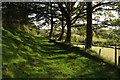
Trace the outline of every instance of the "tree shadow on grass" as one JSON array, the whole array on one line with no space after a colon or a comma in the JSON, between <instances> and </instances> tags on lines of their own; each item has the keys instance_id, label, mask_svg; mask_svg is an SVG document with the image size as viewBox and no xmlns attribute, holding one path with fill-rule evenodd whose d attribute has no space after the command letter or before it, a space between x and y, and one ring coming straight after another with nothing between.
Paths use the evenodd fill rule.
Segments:
<instances>
[{"instance_id":1,"label":"tree shadow on grass","mask_svg":"<svg viewBox=\"0 0 120 80\"><path fill-rule=\"evenodd\" d=\"M56 41L55 45L52 45L52 46L57 48L53 50L53 51L57 49L59 50L59 49L63 50L63 52L65 51L67 53L62 53L65 54L67 54L72 52L76 54L79 54L80 55L88 58L95 61L99 61L104 62L104 60L96 56L90 54L88 54L93 52L96 53L94 51L90 50L88 52L84 51L86 50L78 47L73 46L69 44L68 45L63 43L57 43ZM55 54L58 53L59 54L59 52L55 52ZM45 45L49 47L50 45ZM60 53L62 54L61 52Z\"/></svg>"},{"instance_id":2,"label":"tree shadow on grass","mask_svg":"<svg viewBox=\"0 0 120 80\"><path fill-rule=\"evenodd\" d=\"M120 78L119 76L120 72L120 69L112 64L106 61L100 57L95 55L92 55L92 53L96 53L95 52L91 50L85 51L85 50L78 47L75 47L69 44L68 45L63 43L58 43L56 41L54 46L58 47L58 49L60 49L64 50L63 53L59 52L53 52L53 54L65 54L74 53L81 56L82 57L86 57L84 58L90 59L84 64L86 64L83 68L83 70L79 70L73 74L73 78L86 78L84 77L91 78L97 78L95 77L100 78L118 78L116 79ZM66 58L66 57L55 57L51 59L62 59L64 58L66 61L72 59L70 60L75 59L79 57L76 57L76 55L72 56L70 56ZM92 71L89 71L90 69ZM94 69L97 68L99 69ZM89 73L84 73L87 72ZM84 63L83 61L82 63ZM88 71L86 71L87 69ZM91 61L93 62L90 62Z\"/></svg>"},{"instance_id":3,"label":"tree shadow on grass","mask_svg":"<svg viewBox=\"0 0 120 80\"><path fill-rule=\"evenodd\" d=\"M13 77L22 77L31 78L36 77L36 78L40 77L45 78L53 78L62 76L63 77L71 78L75 78L96 77L101 77L105 75L107 78L113 75L113 72L117 72L115 66L112 65L106 62L102 59L98 57L91 54L89 54L93 52L91 51L85 51L85 50L78 47L74 47L74 46L61 43L51 43L47 42L48 40L43 37L41 37L33 36L27 33L17 32L15 35L21 39L19 40L11 34L12 35L7 34L7 33L3 35L5 41L3 41L4 46L5 50L3 50L4 54L4 58L3 56L4 62L7 57L9 62L10 62L7 67L9 67L10 70L7 71L11 71L14 75ZM17 62L16 61L17 59L15 58L22 59L23 59L23 61L21 60ZM4 75L5 73L5 69L3 69ZM22 66L24 66L24 67L21 71ZM11 39L10 41L6 41L9 39ZM16 62L11 62L14 60ZM14 46L11 45L14 44ZM19 57L17 55L18 53ZM106 65L101 65L104 64ZM14 55L14 59L13 57ZM6 63L5 61L4 63ZM3 68L5 68L4 66ZM6 77L8 77L7 75ZM11 77L10 75L9 77ZM14 47L15 46L17 47ZM20 74L17 74L18 73ZM108 73L110 74L107 74Z\"/></svg>"}]
</instances>

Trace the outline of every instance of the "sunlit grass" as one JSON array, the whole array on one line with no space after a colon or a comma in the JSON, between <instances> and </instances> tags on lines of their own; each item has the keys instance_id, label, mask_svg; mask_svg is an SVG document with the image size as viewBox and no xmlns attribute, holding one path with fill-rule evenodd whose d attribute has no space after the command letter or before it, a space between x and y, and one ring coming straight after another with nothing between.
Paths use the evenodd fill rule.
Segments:
<instances>
[{"instance_id":1,"label":"sunlit grass","mask_svg":"<svg viewBox=\"0 0 120 80\"><path fill-rule=\"evenodd\" d=\"M89 51L85 52L84 49L81 49L76 47L72 47L68 45L66 45L50 43L48 41L45 37L37 36L32 35L23 31L19 31L15 32L15 34L7 30L3 30L3 41L2 45L3 49L3 78L119 78L119 74L118 69L117 69L111 65L106 63L105 64L104 66L102 65L103 61L97 57L90 55L91 53L96 54L93 52Z\"/></svg>"}]
</instances>

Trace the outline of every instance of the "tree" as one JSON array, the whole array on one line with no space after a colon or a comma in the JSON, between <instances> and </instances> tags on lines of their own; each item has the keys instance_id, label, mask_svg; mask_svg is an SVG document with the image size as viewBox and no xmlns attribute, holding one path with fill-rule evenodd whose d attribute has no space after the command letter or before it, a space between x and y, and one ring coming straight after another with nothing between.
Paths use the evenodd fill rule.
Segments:
<instances>
[{"instance_id":1,"label":"tree","mask_svg":"<svg viewBox=\"0 0 120 80\"><path fill-rule=\"evenodd\" d=\"M92 2L88 2L86 3L87 5L87 20L86 33L86 43L85 47L86 49L90 49L92 46Z\"/></svg>"},{"instance_id":2,"label":"tree","mask_svg":"<svg viewBox=\"0 0 120 80\"><path fill-rule=\"evenodd\" d=\"M50 4L51 16L51 27L49 35L50 39L53 33L53 18L52 5L52 1Z\"/></svg>"},{"instance_id":3,"label":"tree","mask_svg":"<svg viewBox=\"0 0 120 80\"><path fill-rule=\"evenodd\" d=\"M61 31L60 37L57 39L61 41L64 33L64 27L65 29L64 23L64 19L63 12L60 14L62 14L61 25L62 28Z\"/></svg>"},{"instance_id":4,"label":"tree","mask_svg":"<svg viewBox=\"0 0 120 80\"><path fill-rule=\"evenodd\" d=\"M71 24L70 19L71 21L70 16L71 18L70 13L70 3L68 2L64 4L66 7L67 8L63 7L63 3L58 3L60 9L62 13L62 15L63 13L66 19L67 27L67 34L65 42L66 42L70 43L71 35Z\"/></svg>"},{"instance_id":5,"label":"tree","mask_svg":"<svg viewBox=\"0 0 120 80\"><path fill-rule=\"evenodd\" d=\"M65 42L70 43L71 41L71 29L72 25L74 25L78 18L80 18L84 16L85 15L82 13L86 13L82 11L84 11L84 3L79 3L79 6L75 7L77 8L74 7L75 3L68 2L66 3L58 3L59 7L61 11L62 13L63 11L63 15L64 15L67 27L67 35L65 41ZM74 17L73 18L73 16L74 16Z\"/></svg>"},{"instance_id":6,"label":"tree","mask_svg":"<svg viewBox=\"0 0 120 80\"><path fill-rule=\"evenodd\" d=\"M33 12L33 8L36 6L32 6L35 4L31 3L27 3L23 2L24 3L18 2L19 3L13 2L3 2L2 7L3 24L4 28L5 26L8 27L17 27L16 26L15 24L18 24L20 26L17 26L18 27L22 28L24 24L26 24L32 19L28 18L28 15L32 13Z\"/></svg>"}]
</instances>

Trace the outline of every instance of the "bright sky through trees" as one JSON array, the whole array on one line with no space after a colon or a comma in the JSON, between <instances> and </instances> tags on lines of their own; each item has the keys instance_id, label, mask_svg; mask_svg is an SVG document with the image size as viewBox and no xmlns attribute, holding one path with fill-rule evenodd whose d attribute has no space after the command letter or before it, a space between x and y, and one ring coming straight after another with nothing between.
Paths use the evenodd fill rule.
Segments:
<instances>
[{"instance_id":1,"label":"bright sky through trees","mask_svg":"<svg viewBox=\"0 0 120 80\"><path fill-rule=\"evenodd\" d=\"M110 17L113 21L113 19L118 19L119 18L118 13L118 11L116 10L110 10L112 11L108 10L110 11L104 10L102 11L98 11L94 13L101 13L101 15L97 14L99 15L97 15L93 13L92 16L93 19L97 19L98 20L93 20L92 23L94 24L98 24L102 22L102 21L109 20ZM37 26L43 23L45 20L41 20L43 21L34 21L34 24ZM77 21L76 23L85 24L87 23L82 21ZM45 28L45 26L47 26L47 29L50 29L50 25L46 25L44 25L43 28ZM110 9L110 7L108 6L104 6L106 7L101 7L105 9ZM31 14L33 15L29 15L28 17L34 17L37 15L35 14ZM78 7L77 6L79 3L80 2L76 2L74 6L74 7ZM110 13L111 11L111 14L115 17L111 17L107 14ZM93 5L94 5L97 3L93 1ZM99 19L98 17L96 18L94 17L99 16ZM73 17L76 15L71 16ZM55 22L55 19L54 20Z\"/></svg>"}]
</instances>

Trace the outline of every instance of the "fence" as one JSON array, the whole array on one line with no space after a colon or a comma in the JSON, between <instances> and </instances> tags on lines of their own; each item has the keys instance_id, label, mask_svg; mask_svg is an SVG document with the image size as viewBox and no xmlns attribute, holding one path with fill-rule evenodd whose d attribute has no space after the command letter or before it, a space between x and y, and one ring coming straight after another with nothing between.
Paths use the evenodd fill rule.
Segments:
<instances>
[{"instance_id":1,"label":"fence","mask_svg":"<svg viewBox=\"0 0 120 80\"><path fill-rule=\"evenodd\" d=\"M107 48L109 49L105 48L100 48L98 52L98 54L102 56L107 59L110 58L108 59L115 63L115 65L116 65L120 66L120 48L116 46L113 48ZM109 57L104 56L107 54L108 54L110 55L106 55Z\"/></svg>"},{"instance_id":2,"label":"fence","mask_svg":"<svg viewBox=\"0 0 120 80\"><path fill-rule=\"evenodd\" d=\"M92 50L96 51L99 55L111 62L115 64L115 65L119 65L120 67L120 47L115 46L109 47L104 47L92 46ZM84 45L80 44L82 45L76 45L74 46L82 47L82 48L86 45L82 44Z\"/></svg>"},{"instance_id":3,"label":"fence","mask_svg":"<svg viewBox=\"0 0 120 80\"><path fill-rule=\"evenodd\" d=\"M119 48L115 46L115 65L116 65L120 66L120 48Z\"/></svg>"}]
</instances>

